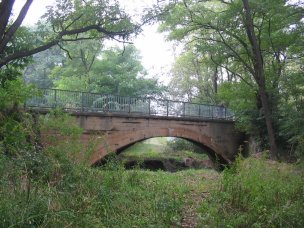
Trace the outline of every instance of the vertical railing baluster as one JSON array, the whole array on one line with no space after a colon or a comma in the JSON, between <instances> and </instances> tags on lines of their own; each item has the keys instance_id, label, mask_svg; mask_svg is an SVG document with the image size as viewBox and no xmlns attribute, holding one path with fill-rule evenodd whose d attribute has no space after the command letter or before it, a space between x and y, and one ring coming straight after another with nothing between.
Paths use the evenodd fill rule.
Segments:
<instances>
[{"instance_id":1,"label":"vertical railing baluster","mask_svg":"<svg viewBox=\"0 0 304 228\"><path fill-rule=\"evenodd\" d=\"M183 102L183 115L181 116L185 117L186 116L185 109L185 102Z\"/></svg>"}]
</instances>

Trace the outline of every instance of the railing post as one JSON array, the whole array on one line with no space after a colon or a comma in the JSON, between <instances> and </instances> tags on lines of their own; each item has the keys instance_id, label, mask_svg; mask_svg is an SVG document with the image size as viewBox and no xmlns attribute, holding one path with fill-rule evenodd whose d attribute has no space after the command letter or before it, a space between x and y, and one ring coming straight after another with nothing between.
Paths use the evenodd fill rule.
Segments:
<instances>
[{"instance_id":1,"label":"railing post","mask_svg":"<svg viewBox=\"0 0 304 228\"><path fill-rule=\"evenodd\" d=\"M169 114L169 100L167 100L167 118Z\"/></svg>"},{"instance_id":2,"label":"railing post","mask_svg":"<svg viewBox=\"0 0 304 228\"><path fill-rule=\"evenodd\" d=\"M129 97L128 102L128 112L131 113L131 97Z\"/></svg>"},{"instance_id":3,"label":"railing post","mask_svg":"<svg viewBox=\"0 0 304 228\"><path fill-rule=\"evenodd\" d=\"M109 108L109 104L107 103L109 103L108 94L106 96L104 108L104 112L108 112Z\"/></svg>"},{"instance_id":4,"label":"railing post","mask_svg":"<svg viewBox=\"0 0 304 228\"><path fill-rule=\"evenodd\" d=\"M148 106L149 104L148 111L150 112L148 112L150 117L151 113L151 98L148 98Z\"/></svg>"},{"instance_id":5,"label":"railing post","mask_svg":"<svg viewBox=\"0 0 304 228\"><path fill-rule=\"evenodd\" d=\"M85 93L81 92L81 111L84 112L84 94Z\"/></svg>"},{"instance_id":6,"label":"railing post","mask_svg":"<svg viewBox=\"0 0 304 228\"><path fill-rule=\"evenodd\" d=\"M186 116L185 111L185 102L183 102L183 117L185 117Z\"/></svg>"},{"instance_id":7,"label":"railing post","mask_svg":"<svg viewBox=\"0 0 304 228\"><path fill-rule=\"evenodd\" d=\"M54 96L55 108L57 108L57 91L55 88L54 92Z\"/></svg>"},{"instance_id":8,"label":"railing post","mask_svg":"<svg viewBox=\"0 0 304 228\"><path fill-rule=\"evenodd\" d=\"M227 118L227 108L225 106L224 111L225 115L224 113L225 121Z\"/></svg>"},{"instance_id":9,"label":"railing post","mask_svg":"<svg viewBox=\"0 0 304 228\"><path fill-rule=\"evenodd\" d=\"M198 103L199 107L199 115L198 115L200 119L201 113L201 107L200 109L201 105L199 104Z\"/></svg>"},{"instance_id":10,"label":"railing post","mask_svg":"<svg viewBox=\"0 0 304 228\"><path fill-rule=\"evenodd\" d=\"M210 106L212 107L212 113L211 111L212 115L212 119L214 119L214 106Z\"/></svg>"}]
</instances>

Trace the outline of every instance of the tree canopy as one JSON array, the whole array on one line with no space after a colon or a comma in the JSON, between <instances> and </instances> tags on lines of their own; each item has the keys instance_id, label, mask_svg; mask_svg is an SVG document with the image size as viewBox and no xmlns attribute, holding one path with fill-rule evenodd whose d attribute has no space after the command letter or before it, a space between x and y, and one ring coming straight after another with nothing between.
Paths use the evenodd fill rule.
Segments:
<instances>
[{"instance_id":1,"label":"tree canopy","mask_svg":"<svg viewBox=\"0 0 304 228\"><path fill-rule=\"evenodd\" d=\"M16 19L12 20L11 16L13 7L15 0L2 0L0 4L0 68L10 65L19 66L27 62L29 57L36 53L46 50L55 45L62 46L62 43L71 41L97 39L112 39L126 41L132 34L136 34L140 29L140 26L132 22L130 16L121 9L117 1L105 0L106 1L90 0L86 1L76 0L67 0L65 1L57 0L53 6L48 7L47 12L39 23L37 30L31 31L21 25L33 1L34 0L27 0L24 4Z\"/></svg>"},{"instance_id":2,"label":"tree canopy","mask_svg":"<svg viewBox=\"0 0 304 228\"><path fill-rule=\"evenodd\" d=\"M140 61L140 56L138 50L132 45L128 45L123 49L117 47L101 49L101 46L94 42L82 41L78 41L65 47L69 50L69 57L64 58L60 63L51 68L47 80L51 80L55 88L78 91L85 91L97 93L118 95L125 96L160 96L165 88L159 85L157 79L149 79L145 77L146 73ZM40 68L41 63L37 61L34 65L30 65L29 69L36 68ZM36 72L36 78L44 78L44 75L40 70L39 77Z\"/></svg>"},{"instance_id":3,"label":"tree canopy","mask_svg":"<svg viewBox=\"0 0 304 228\"><path fill-rule=\"evenodd\" d=\"M231 86L220 87L220 91L229 89L230 99L221 98L229 105L245 96L242 92L251 93L246 99L252 99L254 106L250 105L246 107L254 107L254 112L238 112L238 105L232 105L243 120L247 119L246 123L251 125L259 119L265 120L258 125L261 129L267 129L268 140L273 157L277 157L279 153L277 146L280 136L278 120L283 113L281 112L282 98L287 95L282 93L282 88L285 80L293 74L304 72L299 67L303 61L303 6L284 0L256 1L244 0L222 1L199 1L181 0L179 1L171 1L163 7L163 13L159 19L162 23L161 30L169 32L169 39L184 43L197 56L208 56L212 63L222 70L217 72L219 73L224 70L227 77L226 81L230 81ZM232 99L231 95L235 93L236 97ZM239 89L245 85L247 89ZM231 80L232 76L237 80ZM288 98L292 94L288 93Z\"/></svg>"}]
</instances>

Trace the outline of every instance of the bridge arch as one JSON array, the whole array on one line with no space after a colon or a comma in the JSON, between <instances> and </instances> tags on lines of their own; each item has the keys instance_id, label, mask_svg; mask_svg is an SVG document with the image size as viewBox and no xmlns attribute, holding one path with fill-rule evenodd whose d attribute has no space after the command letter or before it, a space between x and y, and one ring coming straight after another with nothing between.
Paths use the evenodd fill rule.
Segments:
<instances>
[{"instance_id":1,"label":"bridge arch","mask_svg":"<svg viewBox=\"0 0 304 228\"><path fill-rule=\"evenodd\" d=\"M212 162L214 162L214 164L220 165L220 168L223 165L225 165L229 162L223 158L221 154L217 154L216 151L215 151L206 145L201 142L199 142L190 138L183 137L177 136L155 136L148 138L144 138L135 142L129 144L121 147L116 150L116 154L120 154L122 153L130 147L139 142L145 141L145 140L158 137L173 137L186 140L194 144L199 147L202 151L203 153L207 154L207 155ZM102 163L100 164L103 164L103 160ZM98 161L97 163L99 163Z\"/></svg>"},{"instance_id":2,"label":"bridge arch","mask_svg":"<svg viewBox=\"0 0 304 228\"><path fill-rule=\"evenodd\" d=\"M212 147L211 149L210 141L205 139L201 140L200 140L196 137L192 137L195 133L195 132L188 130L183 130L183 137L178 134L172 134L172 132L167 135L157 135L153 134L153 136L149 136L145 135L145 137L141 138L126 145L123 145L115 151L118 154L122 153L128 148L132 146L136 143L144 141L148 139L159 137L171 137L183 139L195 144L196 145L204 152L208 155L210 159L214 162L218 161L222 164L226 164L228 163L226 159L222 155L217 153Z\"/></svg>"},{"instance_id":3,"label":"bridge arch","mask_svg":"<svg viewBox=\"0 0 304 228\"><path fill-rule=\"evenodd\" d=\"M205 150L213 159L217 158L222 163L230 163L234 158L238 149L240 140L239 133L235 131L233 122L223 121L210 121L184 120L161 118L157 117L153 118L135 117L123 117L113 116L109 117L105 116L101 117L93 116L84 116L79 119L82 126L86 131L84 137L89 137L92 132L98 132L102 139L90 159L90 165L96 165L107 155L112 152L120 153L124 149L137 142L156 137L175 137L185 139L195 143Z\"/></svg>"}]
</instances>

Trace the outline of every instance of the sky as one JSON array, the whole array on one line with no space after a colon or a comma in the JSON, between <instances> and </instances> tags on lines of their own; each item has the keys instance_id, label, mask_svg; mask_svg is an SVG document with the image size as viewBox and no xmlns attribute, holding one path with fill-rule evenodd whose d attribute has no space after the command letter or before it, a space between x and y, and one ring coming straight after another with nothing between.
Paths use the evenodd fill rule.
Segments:
<instances>
[{"instance_id":1,"label":"sky","mask_svg":"<svg viewBox=\"0 0 304 228\"><path fill-rule=\"evenodd\" d=\"M149 77L157 76L163 84L167 84L168 80L168 73L172 64L174 60L173 48L171 43L165 41L164 35L157 32L157 25L148 25L143 27L143 32L133 41L135 46L139 49L142 57L142 63L148 73ZM24 25L34 25L38 21L39 17L45 13L47 5L51 5L55 0L34 0L23 22ZM139 15L143 8L148 7L153 5L157 0L120 0L121 7L125 9L130 15L141 16ZM17 15L26 0L16 0L14 8L14 13ZM117 45L114 41L112 45Z\"/></svg>"}]
</instances>

